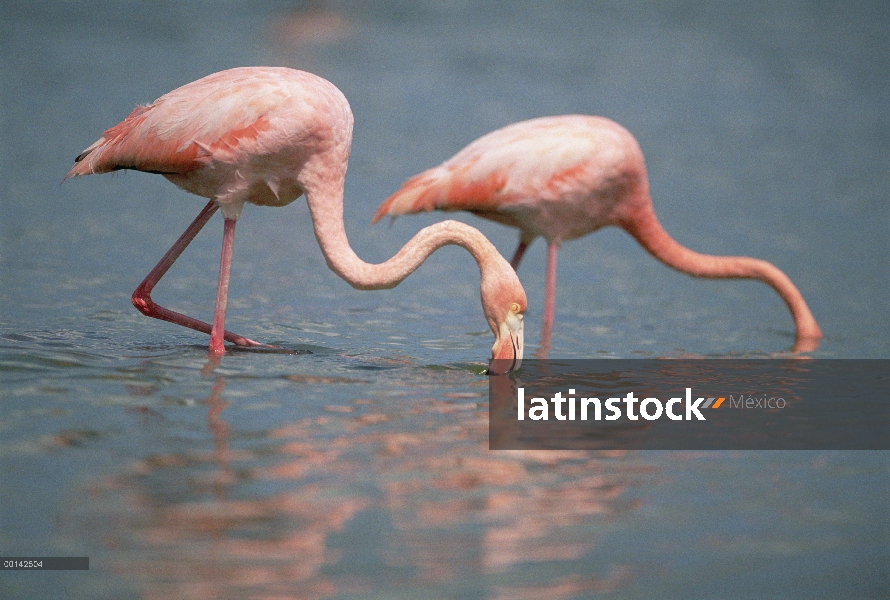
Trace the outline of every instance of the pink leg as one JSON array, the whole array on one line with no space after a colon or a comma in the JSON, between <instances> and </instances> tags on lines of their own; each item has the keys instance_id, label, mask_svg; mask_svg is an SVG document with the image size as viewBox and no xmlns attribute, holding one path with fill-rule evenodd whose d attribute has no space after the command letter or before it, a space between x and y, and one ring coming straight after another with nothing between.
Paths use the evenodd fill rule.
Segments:
<instances>
[{"instance_id":1,"label":"pink leg","mask_svg":"<svg viewBox=\"0 0 890 600\"><path fill-rule=\"evenodd\" d=\"M225 353L223 337L225 329L225 318L232 256L236 221L227 217L224 221L224 232L215 308L209 348L211 354L221 355Z\"/></svg>"},{"instance_id":2,"label":"pink leg","mask_svg":"<svg viewBox=\"0 0 890 600\"><path fill-rule=\"evenodd\" d=\"M218 209L218 205L214 201L210 201L186 230L151 271L133 293L132 300L135 307L144 315L184 326L207 334L211 334L211 325L207 323L170 310L158 305L151 299L150 294L154 287ZM224 331L224 339L241 346L265 346L257 342L230 332Z\"/></svg>"},{"instance_id":3,"label":"pink leg","mask_svg":"<svg viewBox=\"0 0 890 600\"><path fill-rule=\"evenodd\" d=\"M511 261L511 265L516 272L520 263L529 244L530 243L522 239L521 239L517 248Z\"/></svg>"},{"instance_id":4,"label":"pink leg","mask_svg":"<svg viewBox=\"0 0 890 600\"><path fill-rule=\"evenodd\" d=\"M538 355L539 358L545 358L549 350L551 344L552 332L555 314L555 304L556 282L557 258L559 247L559 243L551 240L548 244L546 273L544 306L541 339L541 346Z\"/></svg>"}]
</instances>

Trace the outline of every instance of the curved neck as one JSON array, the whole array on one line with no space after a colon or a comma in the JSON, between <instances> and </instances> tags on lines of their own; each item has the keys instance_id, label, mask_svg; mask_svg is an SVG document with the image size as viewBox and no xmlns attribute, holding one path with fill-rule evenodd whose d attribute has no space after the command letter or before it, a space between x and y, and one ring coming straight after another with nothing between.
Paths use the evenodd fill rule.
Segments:
<instances>
[{"instance_id":1,"label":"curved neck","mask_svg":"<svg viewBox=\"0 0 890 600\"><path fill-rule=\"evenodd\" d=\"M782 271L767 261L748 257L718 256L697 253L679 244L664 231L657 219L650 201L636 209L631 218L622 219L620 225L629 233L651 254L666 265L692 276L714 278L745 278L761 280L771 286L781 297L789 308L796 326L798 342L802 340L818 340L822 335L821 330L798 289ZM798 343L796 349L799 350L809 346Z\"/></svg>"},{"instance_id":2,"label":"curved neck","mask_svg":"<svg viewBox=\"0 0 890 600\"><path fill-rule=\"evenodd\" d=\"M332 185L306 194L317 240L326 259L329 268L355 288L363 290L388 289L396 286L422 264L431 253L445 245L458 245L471 252L482 273L495 257L501 258L495 247L478 230L457 221L444 221L422 229L390 259L380 264L367 263L358 257L350 245L345 230L343 218L343 186Z\"/></svg>"}]
</instances>

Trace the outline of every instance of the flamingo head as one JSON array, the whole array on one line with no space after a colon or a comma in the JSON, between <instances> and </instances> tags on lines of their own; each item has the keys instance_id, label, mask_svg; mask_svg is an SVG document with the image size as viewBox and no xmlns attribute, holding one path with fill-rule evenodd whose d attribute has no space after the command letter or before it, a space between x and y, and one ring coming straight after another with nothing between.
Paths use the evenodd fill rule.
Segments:
<instances>
[{"instance_id":1,"label":"flamingo head","mask_svg":"<svg viewBox=\"0 0 890 600\"><path fill-rule=\"evenodd\" d=\"M483 273L481 291L483 310L490 327L495 336L490 367L488 373L492 375L505 374L520 367L524 348L524 314L527 308L527 300L525 292L515 272L506 261L498 255L499 260L497 268L488 273Z\"/></svg>"}]
</instances>

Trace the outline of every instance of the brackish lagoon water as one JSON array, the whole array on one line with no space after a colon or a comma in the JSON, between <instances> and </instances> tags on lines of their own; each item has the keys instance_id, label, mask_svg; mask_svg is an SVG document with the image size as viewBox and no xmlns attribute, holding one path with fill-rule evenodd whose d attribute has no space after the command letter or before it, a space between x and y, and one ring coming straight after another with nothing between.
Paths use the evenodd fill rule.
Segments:
<instances>
[{"instance_id":1,"label":"brackish lagoon water","mask_svg":"<svg viewBox=\"0 0 890 600\"><path fill-rule=\"evenodd\" d=\"M0 524L0 556L90 556L89 572L0 572L0 596L104 598L609 598L886 597L888 589L888 457L883 452L489 452L487 379L481 374L492 340L478 302L478 271L465 251L444 248L395 290L354 291L325 267L302 199L283 209L246 208L238 227L228 323L233 331L301 353L233 352L208 365L205 336L138 315L129 294L204 204L154 175L123 173L59 183L78 153L138 105L210 72L241 65L283 65L313 71L337 84L350 101L357 119L346 193L346 227L357 254L372 262L387 259L435 214L368 226L374 208L412 174L442 161L477 136L517 120L550 114L583 113L612 117L636 135L646 155L656 210L668 233L699 252L753 255L774 262L797 283L826 334L815 358L890 358L890 212L889 9L883 2L385 2L11 2L0 6ZM694 280L659 265L622 232L607 230L563 246L552 358L783 357L793 342L791 318L776 295L760 283ZM217 216L155 290L155 300L195 316L211 316L222 227ZM545 245L533 244L519 272L530 298L525 337L530 355L539 341ZM480 228L508 257L517 241L515 231L465 215L455 216Z\"/></svg>"}]
</instances>

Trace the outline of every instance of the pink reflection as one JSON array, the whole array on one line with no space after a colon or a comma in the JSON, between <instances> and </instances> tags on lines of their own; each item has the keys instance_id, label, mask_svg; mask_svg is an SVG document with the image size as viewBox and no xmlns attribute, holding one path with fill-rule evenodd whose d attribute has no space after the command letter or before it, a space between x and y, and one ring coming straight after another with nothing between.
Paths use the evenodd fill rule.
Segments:
<instances>
[{"instance_id":1,"label":"pink reflection","mask_svg":"<svg viewBox=\"0 0 890 600\"><path fill-rule=\"evenodd\" d=\"M598 524L633 517L641 502L628 497L648 472L631 454L572 451L488 451L487 442L488 413L484 395L445 392L428 398L379 396L350 397L266 432L262 439L246 444L237 424L225 418L233 401L225 399L225 378L215 374L207 401L207 441L149 457L91 486L91 504L81 519L115 554L118 573L136 584L146 598L325 598L343 594L395 591L429 595L462 583L489 590L489 598L564 598L619 589L633 579L629 565L597 563ZM529 565L559 564L552 571L529 584L524 575ZM296 375L290 381L304 396L308 385L339 385ZM366 524L374 514L378 526Z\"/></svg>"},{"instance_id":2,"label":"pink reflection","mask_svg":"<svg viewBox=\"0 0 890 600\"><path fill-rule=\"evenodd\" d=\"M325 1L308 2L305 8L292 10L279 15L273 24L272 36L275 41L285 46L298 47L316 44L324 44L339 41L347 37L350 32L350 27L346 18L340 11L326 6Z\"/></svg>"}]
</instances>

